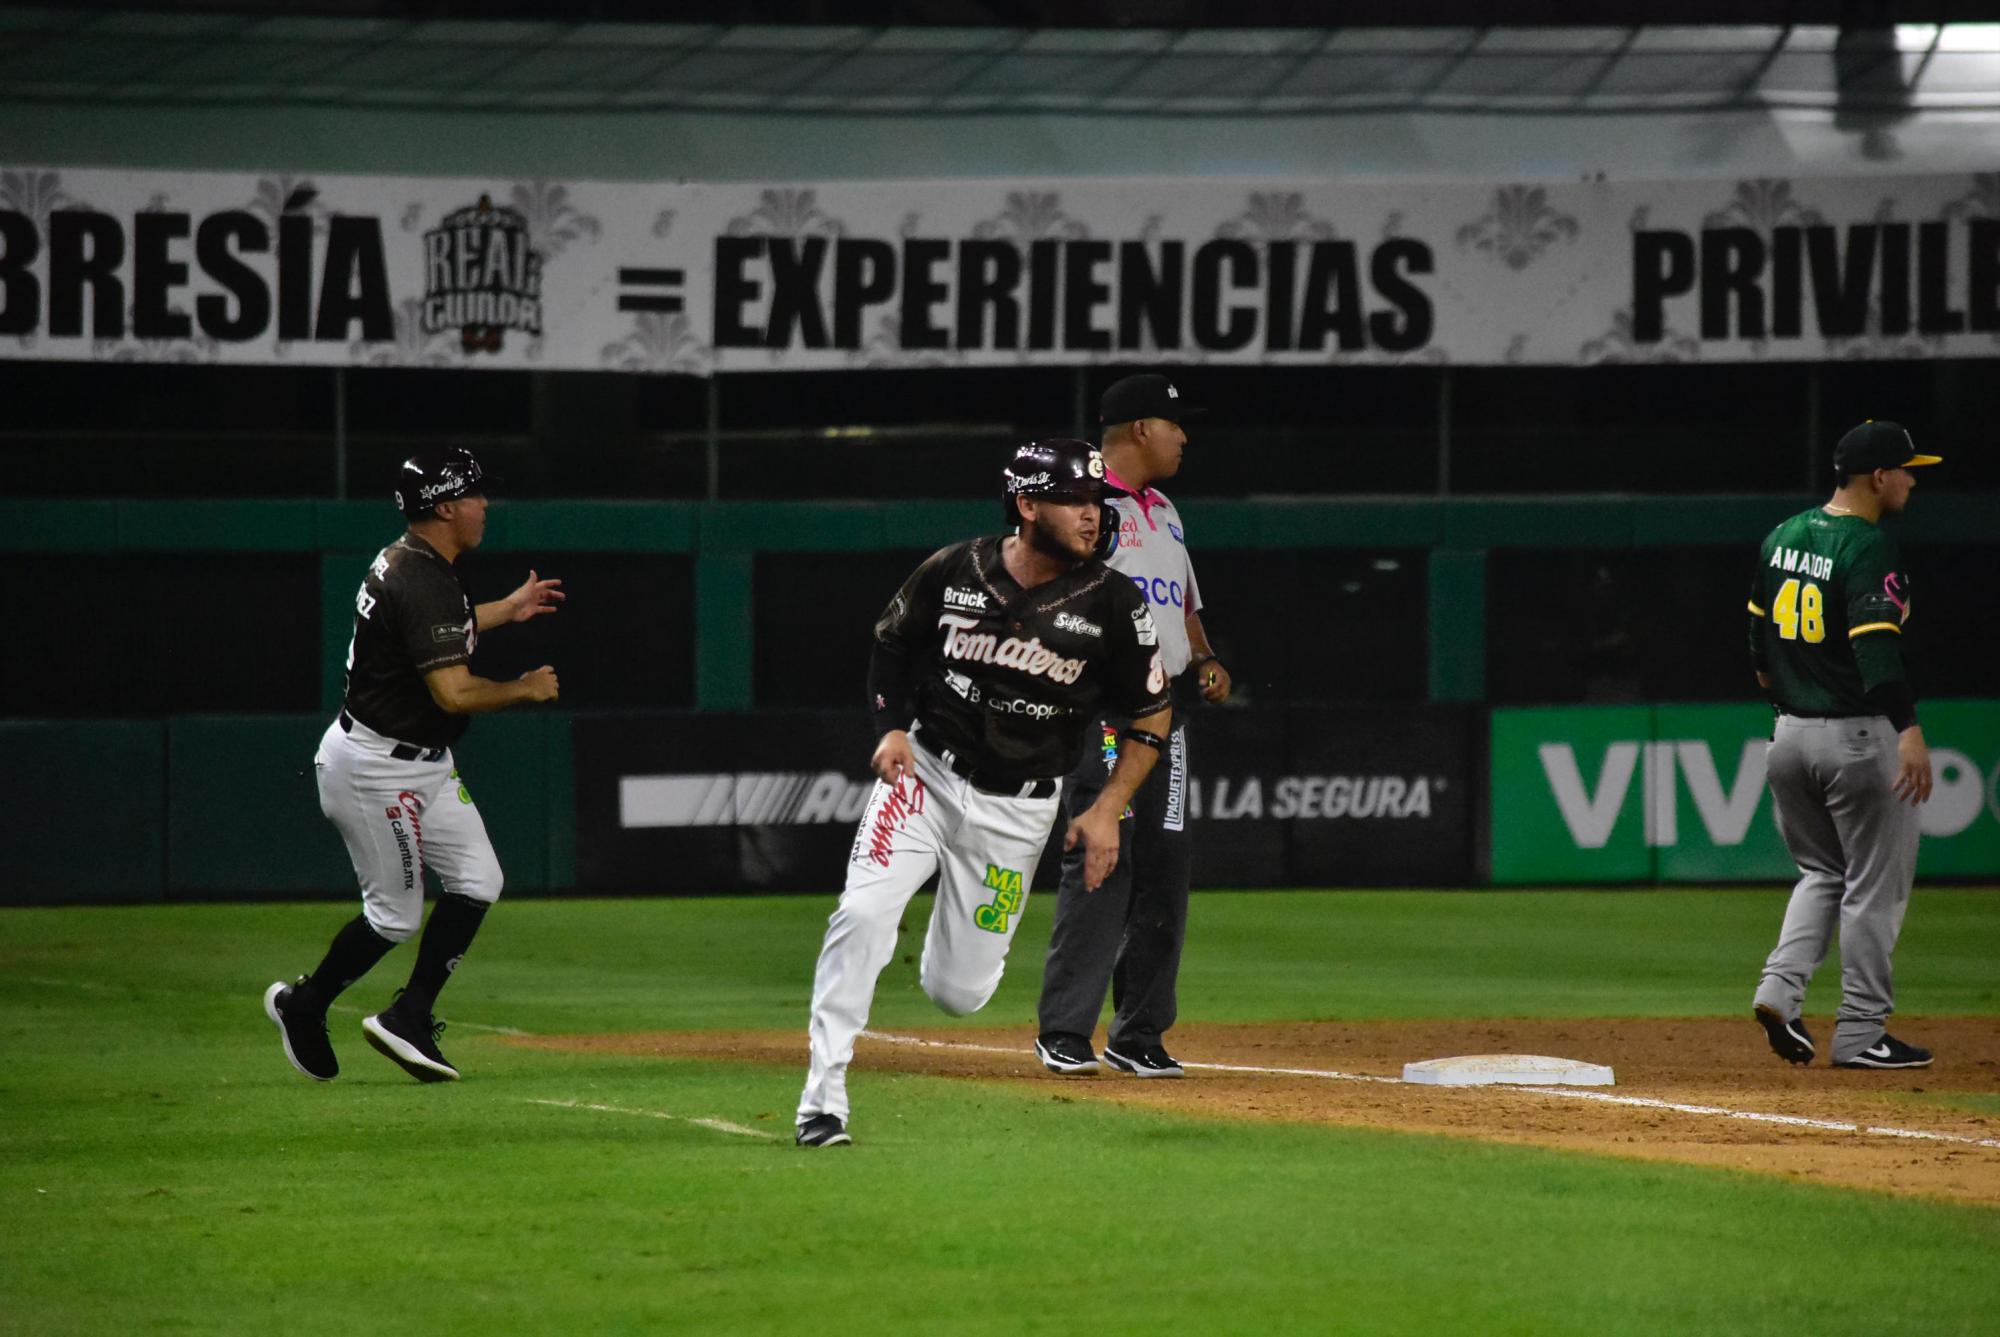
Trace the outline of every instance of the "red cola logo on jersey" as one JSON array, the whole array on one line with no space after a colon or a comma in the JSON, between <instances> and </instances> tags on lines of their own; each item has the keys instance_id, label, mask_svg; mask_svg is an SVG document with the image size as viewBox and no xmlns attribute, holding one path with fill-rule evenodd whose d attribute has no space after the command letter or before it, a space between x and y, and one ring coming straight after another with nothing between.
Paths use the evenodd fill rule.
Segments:
<instances>
[{"instance_id":1,"label":"red cola logo on jersey","mask_svg":"<svg viewBox=\"0 0 2000 1337\"><path fill-rule=\"evenodd\" d=\"M541 282L544 257L531 245L526 217L517 210L495 205L483 194L475 205L450 213L437 228L424 233L426 294L419 323L428 335L457 328L465 353L499 352L506 330L518 330L534 336L542 334Z\"/></svg>"},{"instance_id":2,"label":"red cola logo on jersey","mask_svg":"<svg viewBox=\"0 0 2000 1337\"><path fill-rule=\"evenodd\" d=\"M1085 659L1064 657L1044 647L1038 638L1021 639L1011 636L1003 640L991 632L978 632L979 620L948 612L940 614L938 624L944 631L942 651L946 658L1006 667L1033 676L1045 676L1060 684L1072 684L1079 679L1086 665Z\"/></svg>"}]
</instances>

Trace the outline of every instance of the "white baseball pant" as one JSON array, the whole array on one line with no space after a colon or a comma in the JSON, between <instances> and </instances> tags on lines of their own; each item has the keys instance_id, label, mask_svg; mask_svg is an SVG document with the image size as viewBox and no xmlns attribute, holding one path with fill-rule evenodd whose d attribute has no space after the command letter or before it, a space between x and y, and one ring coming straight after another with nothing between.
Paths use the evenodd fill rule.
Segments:
<instances>
[{"instance_id":1,"label":"white baseball pant","mask_svg":"<svg viewBox=\"0 0 2000 1337\"><path fill-rule=\"evenodd\" d=\"M397 759L391 753L399 744L356 721L346 730L337 719L323 735L315 761L321 808L345 841L361 891L364 916L378 935L397 943L415 936L423 916L423 867L432 867L446 891L491 904L500 896L504 879L481 816L460 780L449 748L435 761Z\"/></svg>"},{"instance_id":2,"label":"white baseball pant","mask_svg":"<svg viewBox=\"0 0 2000 1337\"><path fill-rule=\"evenodd\" d=\"M974 1012L990 1000L1001 979L1007 952L1026 904L1033 873L1059 811L1060 785L1045 797L997 794L976 789L920 744L913 748L917 775L894 786L878 781L863 815L847 868L846 886L828 927L816 969L809 1031L811 1064L798 1109L799 1123L824 1112L848 1118L847 1074L856 1039L866 1024L878 977L895 953L898 923L913 894L935 873L940 881L920 963L920 987L943 1010L958 1016Z\"/></svg>"}]
</instances>

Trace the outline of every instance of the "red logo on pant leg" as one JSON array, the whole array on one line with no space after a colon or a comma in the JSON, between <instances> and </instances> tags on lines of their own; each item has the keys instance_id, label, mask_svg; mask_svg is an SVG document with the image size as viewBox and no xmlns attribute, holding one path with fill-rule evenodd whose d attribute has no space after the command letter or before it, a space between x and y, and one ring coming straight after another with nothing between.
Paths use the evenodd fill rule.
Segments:
<instances>
[{"instance_id":1,"label":"red logo on pant leg","mask_svg":"<svg viewBox=\"0 0 2000 1337\"><path fill-rule=\"evenodd\" d=\"M385 807L385 815L387 819L393 821L400 820L401 816L401 808L394 806Z\"/></svg>"},{"instance_id":2,"label":"red logo on pant leg","mask_svg":"<svg viewBox=\"0 0 2000 1337\"><path fill-rule=\"evenodd\" d=\"M905 828L911 815L923 812L926 792L922 780L913 778L900 780L882 799L868 830L867 857L883 868L889 867L896 832Z\"/></svg>"}]
</instances>

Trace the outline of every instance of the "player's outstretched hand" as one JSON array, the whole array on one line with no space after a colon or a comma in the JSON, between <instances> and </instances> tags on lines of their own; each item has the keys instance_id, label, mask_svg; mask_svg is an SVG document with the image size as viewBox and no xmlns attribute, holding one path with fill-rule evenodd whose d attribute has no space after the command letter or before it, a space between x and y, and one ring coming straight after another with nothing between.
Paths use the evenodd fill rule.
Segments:
<instances>
[{"instance_id":1,"label":"player's outstretched hand","mask_svg":"<svg viewBox=\"0 0 2000 1337\"><path fill-rule=\"evenodd\" d=\"M559 695L559 686L556 672L552 666L545 665L522 674L520 681L528 685L529 699L538 702L548 702L557 700Z\"/></svg>"},{"instance_id":2,"label":"player's outstretched hand","mask_svg":"<svg viewBox=\"0 0 2000 1337\"><path fill-rule=\"evenodd\" d=\"M1899 770L1891 789L1897 798L1914 806L1926 802L1931 795L1933 787L1933 772L1929 751L1920 726L1914 725L1900 733L1897 746Z\"/></svg>"},{"instance_id":3,"label":"player's outstretched hand","mask_svg":"<svg viewBox=\"0 0 2000 1337\"><path fill-rule=\"evenodd\" d=\"M508 596L505 601L509 608L508 622L523 622L540 615L557 612L559 604L566 599L566 594L558 588L562 583L559 578L539 579L537 573L531 569L525 582Z\"/></svg>"},{"instance_id":4,"label":"player's outstretched hand","mask_svg":"<svg viewBox=\"0 0 2000 1337\"><path fill-rule=\"evenodd\" d=\"M1116 866L1119 854L1118 813L1099 812L1099 804L1094 806L1073 820L1065 834L1064 851L1072 850L1081 842L1084 847L1084 884L1087 892L1093 892L1099 888Z\"/></svg>"},{"instance_id":5,"label":"player's outstretched hand","mask_svg":"<svg viewBox=\"0 0 2000 1337\"><path fill-rule=\"evenodd\" d=\"M870 769L879 779L893 787L900 784L906 776L914 780L916 773L909 734L902 730L891 730L883 736L871 758Z\"/></svg>"}]
</instances>

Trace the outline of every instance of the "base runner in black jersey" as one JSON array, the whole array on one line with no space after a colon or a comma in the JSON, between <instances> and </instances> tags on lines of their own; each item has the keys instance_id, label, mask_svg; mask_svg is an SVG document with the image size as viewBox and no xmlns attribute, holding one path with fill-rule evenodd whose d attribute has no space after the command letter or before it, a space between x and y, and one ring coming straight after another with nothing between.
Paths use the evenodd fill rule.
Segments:
<instances>
[{"instance_id":1,"label":"base runner in black jersey","mask_svg":"<svg viewBox=\"0 0 2000 1337\"><path fill-rule=\"evenodd\" d=\"M1119 859L1119 817L1164 748L1173 716L1152 615L1132 584L1100 561L1110 542L1104 459L1083 441L1051 440L1021 446L1003 474L1003 512L1017 533L953 544L930 557L906 580L876 624L868 690L880 740L870 762L877 782L861 821L815 972L809 1035L811 1063L797 1113L797 1143L818 1148L849 1143L847 1071L880 974L894 953L898 923L911 896L935 874L939 887L921 958L921 987L941 1009L960 1016L980 1009L997 989L1037 862L1058 817L1061 779L1080 762L1095 715L1107 708L1132 719L1121 755L1095 803L1070 821L1064 848L1083 851L1085 884L1099 887Z\"/></svg>"},{"instance_id":2,"label":"base runner in black jersey","mask_svg":"<svg viewBox=\"0 0 2000 1337\"><path fill-rule=\"evenodd\" d=\"M360 885L363 911L339 931L317 969L290 985L275 981L264 993L265 1014L278 1026L287 1058L305 1077L330 1081L340 1069L325 1027L328 1005L399 943L416 935L422 916L424 866L432 867L443 888L424 933L409 981L392 1005L362 1021L370 1045L423 1082L456 1080L459 1071L438 1050L434 1002L502 889L502 873L480 816L450 751L475 714L558 697L554 668L543 666L507 683L477 678L467 668L480 632L554 612L565 594L535 573L504 599L473 606L453 564L484 537L487 483L472 454L456 448L422 453L403 463L396 500L409 529L375 558L357 594L344 704L322 738L315 762L321 809L342 835Z\"/></svg>"}]
</instances>

